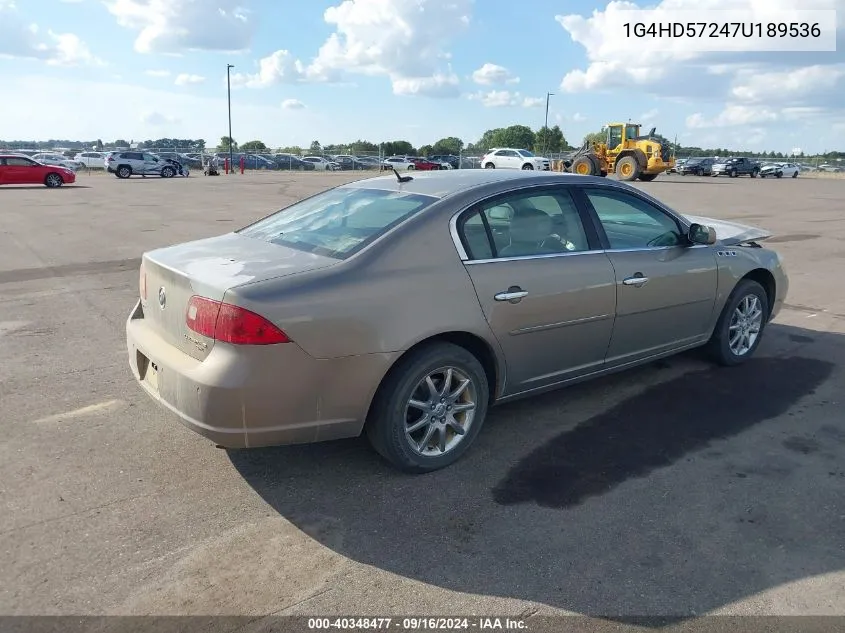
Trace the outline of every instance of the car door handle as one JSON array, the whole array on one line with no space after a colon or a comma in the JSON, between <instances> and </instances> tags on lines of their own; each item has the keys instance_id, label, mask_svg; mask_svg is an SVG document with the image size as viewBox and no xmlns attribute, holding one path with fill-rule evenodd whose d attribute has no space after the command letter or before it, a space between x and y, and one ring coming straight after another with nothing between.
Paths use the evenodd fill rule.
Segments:
<instances>
[{"instance_id":1,"label":"car door handle","mask_svg":"<svg viewBox=\"0 0 845 633\"><path fill-rule=\"evenodd\" d=\"M503 301L517 302L529 294L527 292L516 286L512 286L507 291L498 293L493 297L497 301L505 302Z\"/></svg>"},{"instance_id":2,"label":"car door handle","mask_svg":"<svg viewBox=\"0 0 845 633\"><path fill-rule=\"evenodd\" d=\"M648 282L649 278L643 276L639 273L635 275L624 279L623 282L624 285L634 286L639 288Z\"/></svg>"}]
</instances>

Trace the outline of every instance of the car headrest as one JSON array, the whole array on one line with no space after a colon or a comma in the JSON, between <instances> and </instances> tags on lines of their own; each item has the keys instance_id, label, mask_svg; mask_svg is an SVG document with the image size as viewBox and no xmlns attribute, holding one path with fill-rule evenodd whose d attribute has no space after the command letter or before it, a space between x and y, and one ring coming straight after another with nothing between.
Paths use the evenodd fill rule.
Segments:
<instances>
[{"instance_id":1,"label":"car headrest","mask_svg":"<svg viewBox=\"0 0 845 633\"><path fill-rule=\"evenodd\" d=\"M509 231L512 242L530 242L534 243L539 242L547 238L552 232L553 225L551 217L546 213L535 208L523 208L516 211L510 223Z\"/></svg>"}]
</instances>

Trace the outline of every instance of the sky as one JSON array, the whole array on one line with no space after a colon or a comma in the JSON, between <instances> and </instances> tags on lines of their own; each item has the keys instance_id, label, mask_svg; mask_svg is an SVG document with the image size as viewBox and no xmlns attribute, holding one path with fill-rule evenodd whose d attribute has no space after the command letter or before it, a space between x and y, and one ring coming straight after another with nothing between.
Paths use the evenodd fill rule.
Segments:
<instances>
[{"instance_id":1,"label":"sky","mask_svg":"<svg viewBox=\"0 0 845 633\"><path fill-rule=\"evenodd\" d=\"M800 0L802 9L837 9L837 52L696 52L678 41L646 49L632 40L621 42L605 18L624 8L722 9L760 6L792 9L795 0L670 0L637 4L589 0L532 0L524 3L482 0L0 0L0 73L4 85L0 139L141 140L163 138L204 138L213 145L227 132L227 63L231 68L232 136L239 142L258 139L273 147L403 139L419 146L452 135L473 143L488 129L522 123L536 129L544 123L549 92L549 125L559 124L569 142L576 143L608 122L632 119L686 145L786 152L845 151L845 0Z\"/></svg>"}]
</instances>

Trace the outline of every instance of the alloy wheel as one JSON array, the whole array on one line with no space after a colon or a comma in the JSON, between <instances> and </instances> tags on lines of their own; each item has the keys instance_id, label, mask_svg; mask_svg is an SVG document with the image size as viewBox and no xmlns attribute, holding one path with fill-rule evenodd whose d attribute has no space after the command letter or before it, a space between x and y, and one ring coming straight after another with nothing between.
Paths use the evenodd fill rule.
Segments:
<instances>
[{"instance_id":1,"label":"alloy wheel","mask_svg":"<svg viewBox=\"0 0 845 633\"><path fill-rule=\"evenodd\" d=\"M732 314L729 329L729 346L732 353L737 356L744 356L753 348L760 334L763 320L763 311L758 297L752 294L747 294L739 303Z\"/></svg>"},{"instance_id":2,"label":"alloy wheel","mask_svg":"<svg viewBox=\"0 0 845 633\"><path fill-rule=\"evenodd\" d=\"M477 392L472 380L462 371L454 367L443 367L430 372L417 384L406 406L405 413L405 437L414 453L427 457L438 457L451 451L462 442L474 420L477 401Z\"/></svg>"}]
</instances>

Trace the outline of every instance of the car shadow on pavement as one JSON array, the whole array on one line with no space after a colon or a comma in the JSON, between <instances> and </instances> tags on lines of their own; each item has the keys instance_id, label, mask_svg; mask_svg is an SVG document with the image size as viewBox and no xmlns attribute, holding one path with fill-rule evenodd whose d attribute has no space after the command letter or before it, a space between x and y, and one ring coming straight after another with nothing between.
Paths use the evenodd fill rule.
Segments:
<instances>
[{"instance_id":1,"label":"car shadow on pavement","mask_svg":"<svg viewBox=\"0 0 845 633\"><path fill-rule=\"evenodd\" d=\"M319 542L345 557L415 580L461 592L522 599L612 620L640 616L693 617L796 580L845 568L841 537L845 500L845 425L835 407L843 377L838 361L845 355L844 336L773 324L756 358L739 368L715 368L692 353L527 400L493 408L474 449L452 467L428 475L410 476L395 472L371 451L363 439L303 446L228 452L233 464L248 483L276 511Z\"/></svg>"},{"instance_id":2,"label":"car shadow on pavement","mask_svg":"<svg viewBox=\"0 0 845 633\"><path fill-rule=\"evenodd\" d=\"M13 190L36 190L43 189L54 190L77 189L81 189L92 188L88 185L70 184L64 184L60 187L52 188L47 187L42 184L34 184L32 185L23 185L19 186L15 185L6 185L0 186L0 191Z\"/></svg>"}]
</instances>

